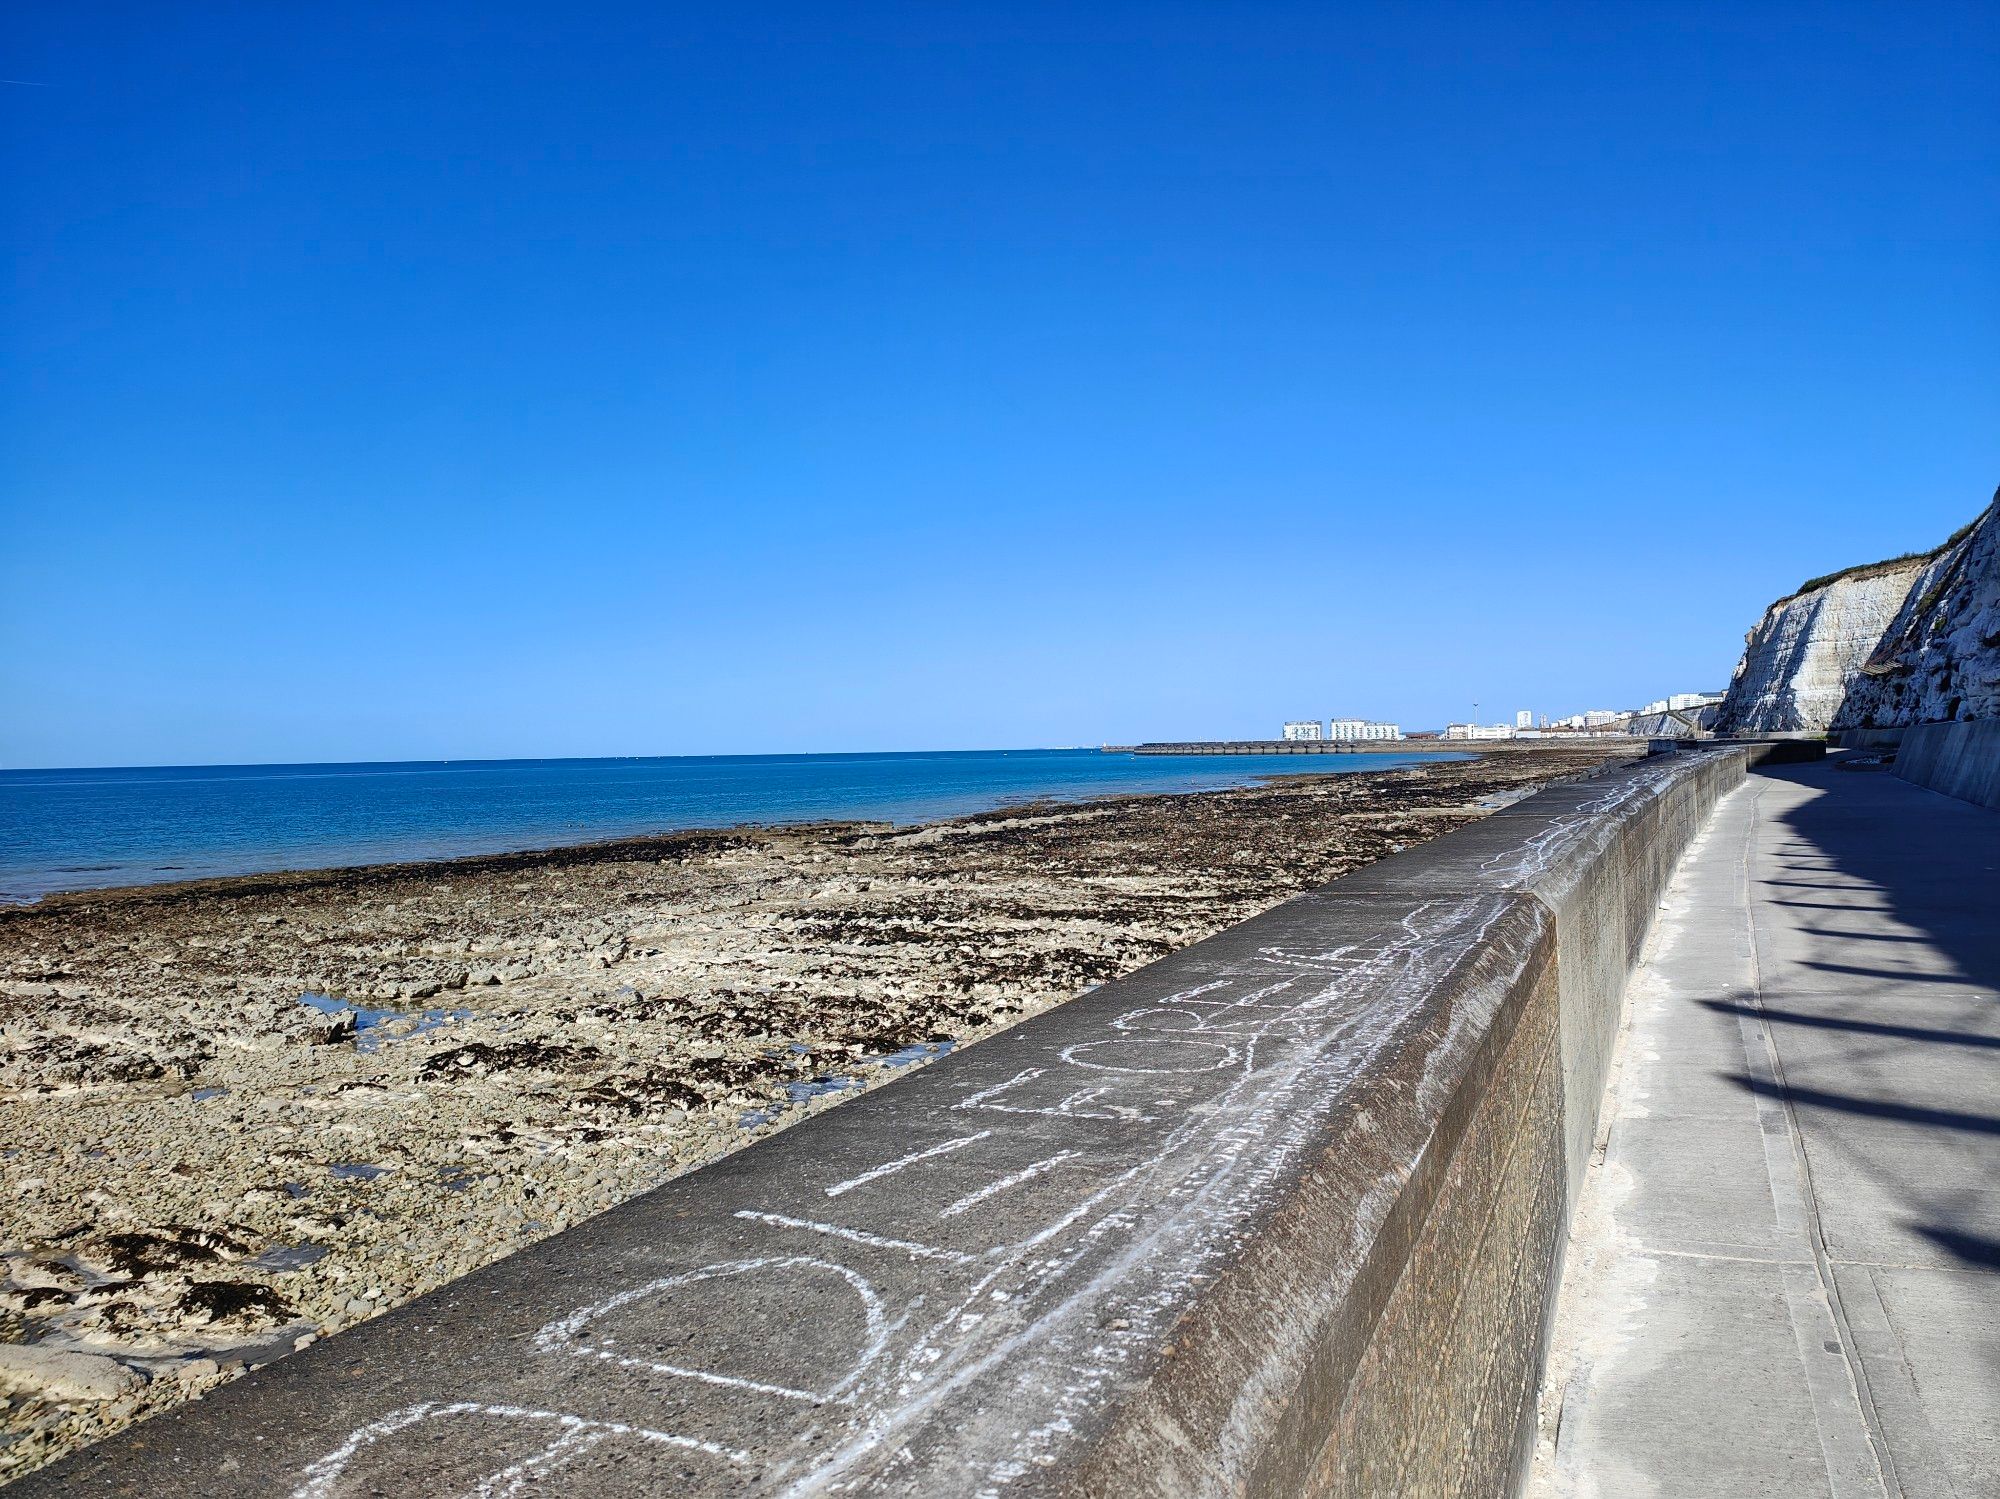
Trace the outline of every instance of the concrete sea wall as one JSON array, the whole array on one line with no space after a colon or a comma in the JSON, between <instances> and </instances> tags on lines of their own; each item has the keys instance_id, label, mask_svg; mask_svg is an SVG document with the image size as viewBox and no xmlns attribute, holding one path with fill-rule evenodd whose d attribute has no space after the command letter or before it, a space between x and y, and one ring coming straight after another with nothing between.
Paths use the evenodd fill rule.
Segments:
<instances>
[{"instance_id":1,"label":"concrete sea wall","mask_svg":"<svg viewBox=\"0 0 2000 1499\"><path fill-rule=\"evenodd\" d=\"M1589 1155L1625 981L1672 867L1716 803L1764 750L1737 746L1667 755L1548 791L1314 892L689 1176L24 1481L21 1494L389 1495L474 1492L558 1494L1505 1494L1522 1473L1569 1207Z\"/></svg>"},{"instance_id":2,"label":"concrete sea wall","mask_svg":"<svg viewBox=\"0 0 2000 1499\"><path fill-rule=\"evenodd\" d=\"M2000 808L2000 718L1966 722L1923 723L1901 730L1896 745L1895 773L1902 778L1943 793L1989 807Z\"/></svg>"},{"instance_id":3,"label":"concrete sea wall","mask_svg":"<svg viewBox=\"0 0 2000 1499\"><path fill-rule=\"evenodd\" d=\"M1943 794L2000 809L2000 718L1973 721L1933 722L1903 727L1846 729L1829 734L1829 743L1864 754L1887 752L1893 755L1893 771L1902 778Z\"/></svg>"}]
</instances>

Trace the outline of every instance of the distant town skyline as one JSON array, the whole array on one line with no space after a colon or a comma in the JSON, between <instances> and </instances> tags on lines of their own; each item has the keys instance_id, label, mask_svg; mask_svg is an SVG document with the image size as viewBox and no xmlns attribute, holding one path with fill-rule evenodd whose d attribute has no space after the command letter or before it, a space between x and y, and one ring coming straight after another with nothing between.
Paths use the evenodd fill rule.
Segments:
<instances>
[{"instance_id":1,"label":"distant town skyline","mask_svg":"<svg viewBox=\"0 0 2000 1499\"><path fill-rule=\"evenodd\" d=\"M1530 704L1632 704L1673 684L1716 685L1766 604L1815 572L1938 543L1991 493L2000 316L1992 107L2000 17L1991 7L1258 7L1247 9L760 7L113 8L84 1L14 9L3 90L12 275L0 300L0 766L167 764L1005 747L1268 735L1291 703L1433 726Z\"/></svg>"}]
</instances>

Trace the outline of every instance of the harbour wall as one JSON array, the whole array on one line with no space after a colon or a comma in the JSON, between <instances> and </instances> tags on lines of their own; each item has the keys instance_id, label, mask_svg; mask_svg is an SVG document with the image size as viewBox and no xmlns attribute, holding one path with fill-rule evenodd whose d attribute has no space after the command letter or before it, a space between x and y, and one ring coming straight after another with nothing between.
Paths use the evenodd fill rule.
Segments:
<instances>
[{"instance_id":1,"label":"harbour wall","mask_svg":"<svg viewBox=\"0 0 2000 1499\"><path fill-rule=\"evenodd\" d=\"M1140 1494L1502 1495L1517 1484L1529 1450L1544 1342L1569 1215L1591 1148L1626 979L1673 866L1714 805L1766 751L1755 745L1671 753L1554 788L1304 896L706 1168L23 1481L20 1494L394 1495L526 1487L542 1494Z\"/></svg>"}]
</instances>

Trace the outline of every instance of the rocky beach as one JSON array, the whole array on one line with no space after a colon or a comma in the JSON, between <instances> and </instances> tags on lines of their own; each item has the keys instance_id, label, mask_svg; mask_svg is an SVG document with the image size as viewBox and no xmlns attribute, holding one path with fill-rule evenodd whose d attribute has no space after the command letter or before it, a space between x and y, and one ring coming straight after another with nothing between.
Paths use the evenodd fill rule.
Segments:
<instances>
[{"instance_id":1,"label":"rocky beach","mask_svg":"<svg viewBox=\"0 0 2000 1499\"><path fill-rule=\"evenodd\" d=\"M1236 790L1023 807L913 827L855 823L681 834L525 854L64 895L0 913L0 1399L0 1481L443 1283L633 1195L1390 852L1457 827L1537 787L1637 753L1631 743L1498 753L1469 762L1279 780Z\"/></svg>"}]
</instances>

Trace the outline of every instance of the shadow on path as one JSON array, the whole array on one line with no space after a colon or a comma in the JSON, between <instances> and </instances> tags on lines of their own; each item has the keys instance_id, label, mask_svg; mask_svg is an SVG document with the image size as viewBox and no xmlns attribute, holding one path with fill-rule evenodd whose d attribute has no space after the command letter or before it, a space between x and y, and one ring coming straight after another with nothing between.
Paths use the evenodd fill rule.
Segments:
<instances>
[{"instance_id":1,"label":"shadow on path","mask_svg":"<svg viewBox=\"0 0 2000 1499\"><path fill-rule=\"evenodd\" d=\"M1823 1209L1843 1243L1922 1261L1926 1245L1967 1271L2000 1271L2000 1166L1992 1139L2000 1130L2000 984L2000 814L1889 778L1840 775L1835 763L1769 767L1758 775L1806 793L1764 796L1768 816L1751 885L1765 992L1782 994L1773 1004L1741 994L1702 1001L1716 1012L1766 1022L1784 1063L1779 1083L1742 1073L1725 1074L1738 1088L1782 1101L1798 1123ZM1878 966L1909 956L1909 969ZM1805 914L1837 910L1843 920Z\"/></svg>"},{"instance_id":2,"label":"shadow on path","mask_svg":"<svg viewBox=\"0 0 2000 1499\"><path fill-rule=\"evenodd\" d=\"M1775 1023L1982 1049L2000 1049L2000 1035L1974 1031L1950 1030L1855 1019L1760 1006L1737 1000L1706 1000L1701 1002L1707 1008L1717 1012L1749 1017Z\"/></svg>"}]
</instances>

